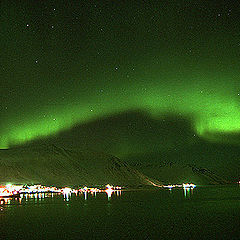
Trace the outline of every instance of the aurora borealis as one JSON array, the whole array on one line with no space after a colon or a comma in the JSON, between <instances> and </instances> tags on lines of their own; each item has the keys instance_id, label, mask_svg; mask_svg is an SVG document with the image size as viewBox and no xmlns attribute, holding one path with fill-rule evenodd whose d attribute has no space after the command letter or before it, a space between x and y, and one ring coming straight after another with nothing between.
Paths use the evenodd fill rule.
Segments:
<instances>
[{"instance_id":1,"label":"aurora borealis","mask_svg":"<svg viewBox=\"0 0 240 240\"><path fill-rule=\"evenodd\" d=\"M124 112L137 110L146 112L151 118L161 121L168 114L189 119L194 131L193 135L216 142L222 141L222 135L237 136L240 131L240 71L239 64L240 40L239 1L233 1L176 1L20 1L5 1L1 1L1 71L0 94L0 148L7 148L41 138L48 137L82 124Z\"/></svg>"}]
</instances>

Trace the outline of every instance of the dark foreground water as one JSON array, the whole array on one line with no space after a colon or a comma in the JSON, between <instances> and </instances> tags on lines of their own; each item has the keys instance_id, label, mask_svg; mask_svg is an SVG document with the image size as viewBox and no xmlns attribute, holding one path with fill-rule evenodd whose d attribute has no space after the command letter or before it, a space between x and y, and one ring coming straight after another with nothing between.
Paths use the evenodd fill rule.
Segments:
<instances>
[{"instance_id":1,"label":"dark foreground water","mask_svg":"<svg viewBox=\"0 0 240 240\"><path fill-rule=\"evenodd\" d=\"M72 195L68 202L62 195L48 196L32 196L32 198L23 198L20 202L16 200L12 200L1 206L0 217L0 239L240 239L240 189L238 186L230 187L222 187L197 187L193 191L185 192L181 189L166 190L125 191L117 196L115 192L109 200L106 193L98 193L97 196L88 195L86 201L83 195L76 196Z\"/></svg>"}]
</instances>

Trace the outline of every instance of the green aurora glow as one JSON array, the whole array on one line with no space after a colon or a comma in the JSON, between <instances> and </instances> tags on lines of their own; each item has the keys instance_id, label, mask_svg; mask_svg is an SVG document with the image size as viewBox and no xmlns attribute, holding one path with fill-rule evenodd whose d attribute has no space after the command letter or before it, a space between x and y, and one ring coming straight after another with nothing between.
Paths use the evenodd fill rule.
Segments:
<instances>
[{"instance_id":1,"label":"green aurora glow","mask_svg":"<svg viewBox=\"0 0 240 240\"><path fill-rule=\"evenodd\" d=\"M3 55L3 71L0 94L1 108L0 148L6 148L36 139L53 135L76 125L129 110L139 109L148 112L153 118L158 119L167 112L190 118L196 134L208 140L210 133L240 133L239 58L239 41L236 36L240 33L236 19L237 13L232 6L224 7L198 1L181 1L177 4L167 3L150 4L144 3L114 3L110 4L96 3L75 4L65 6L61 3L57 3L54 11L51 3L26 3L22 6L5 1L1 8L4 50ZM217 137L211 140L218 141Z\"/></svg>"}]
</instances>

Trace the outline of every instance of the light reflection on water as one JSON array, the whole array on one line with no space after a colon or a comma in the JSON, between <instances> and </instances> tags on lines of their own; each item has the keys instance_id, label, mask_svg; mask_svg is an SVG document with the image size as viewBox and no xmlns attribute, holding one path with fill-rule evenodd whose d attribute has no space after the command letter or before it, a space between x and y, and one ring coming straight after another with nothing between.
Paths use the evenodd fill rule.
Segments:
<instances>
[{"instance_id":1,"label":"light reflection on water","mask_svg":"<svg viewBox=\"0 0 240 240\"><path fill-rule=\"evenodd\" d=\"M13 205L23 205L31 203L36 204L38 204L42 202L47 199L53 199L53 200L57 198L64 201L65 202L70 202L72 198L77 199L77 198L82 199L86 201L93 199L97 199L100 196L104 196L104 194L107 198L108 202L112 200L111 199L113 195L117 198L121 197L124 191L120 190L116 190L108 189L104 192L99 193L95 192L90 192L86 191L77 193L73 192L68 192L63 194L59 193L44 193L24 194L20 194L20 198L0 198L0 202L1 212L6 207ZM169 189L168 192L170 196L170 194L179 193L179 191L183 191L183 194L184 198L188 199L192 197L194 189L192 188L184 188L182 189ZM158 191L165 191L164 189L160 189ZM129 189L128 192L132 192Z\"/></svg>"},{"instance_id":2,"label":"light reflection on water","mask_svg":"<svg viewBox=\"0 0 240 240\"><path fill-rule=\"evenodd\" d=\"M191 198L191 197L193 194L194 188L183 188L184 196L186 198Z\"/></svg>"},{"instance_id":3,"label":"light reflection on water","mask_svg":"<svg viewBox=\"0 0 240 240\"><path fill-rule=\"evenodd\" d=\"M235 233L236 236L239 229L239 193L240 189L235 187L210 186L192 189L187 189L173 188L172 190L166 189L125 190L106 193L107 192L82 192L77 194L73 193L67 196L55 193L24 195L17 199L5 198L6 203L0 205L0 211L1 229L6 229L6 236L18 236L20 231L29 240L36 233L38 237L35 239L62 239L63 234L69 239L79 239L79 235L84 239L189 239L189 235L193 239L214 239L227 239L230 233ZM30 232L25 231L27 225ZM4 239L14 239L9 237ZM3 236L3 230L0 235Z\"/></svg>"},{"instance_id":4,"label":"light reflection on water","mask_svg":"<svg viewBox=\"0 0 240 240\"><path fill-rule=\"evenodd\" d=\"M24 194L20 194L20 197L16 198L0 198L0 202L1 212L6 207L13 205L23 205L27 204L34 203L38 204L47 199L57 199L55 198L61 199L66 202L70 202L73 197L76 199L78 198L83 199L86 201L92 199L96 199L99 195L103 196L103 195L107 196L107 200L110 201L113 194L117 197L120 197L122 193L121 194L122 190L113 190L109 189L104 192L99 193L95 192L90 192L86 191L77 193L73 192L68 192L63 194L59 193L42 193Z\"/></svg>"}]
</instances>

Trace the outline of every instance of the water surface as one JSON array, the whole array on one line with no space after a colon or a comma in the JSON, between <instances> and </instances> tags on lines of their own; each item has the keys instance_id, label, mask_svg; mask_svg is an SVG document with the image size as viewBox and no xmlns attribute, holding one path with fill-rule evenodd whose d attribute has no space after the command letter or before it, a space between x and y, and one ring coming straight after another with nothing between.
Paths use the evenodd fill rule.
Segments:
<instances>
[{"instance_id":1,"label":"water surface","mask_svg":"<svg viewBox=\"0 0 240 240\"><path fill-rule=\"evenodd\" d=\"M9 200L9 202L1 205L0 217L1 225L0 227L2 239L114 239L240 239L240 188L237 186L220 186L218 187L198 187L193 190L187 191L183 191L183 189L173 189L141 190L123 191L117 195L115 192L109 199L106 193L98 193L96 196L92 195L72 195L68 200L62 195L36 195L25 197L20 200Z\"/></svg>"}]
</instances>

